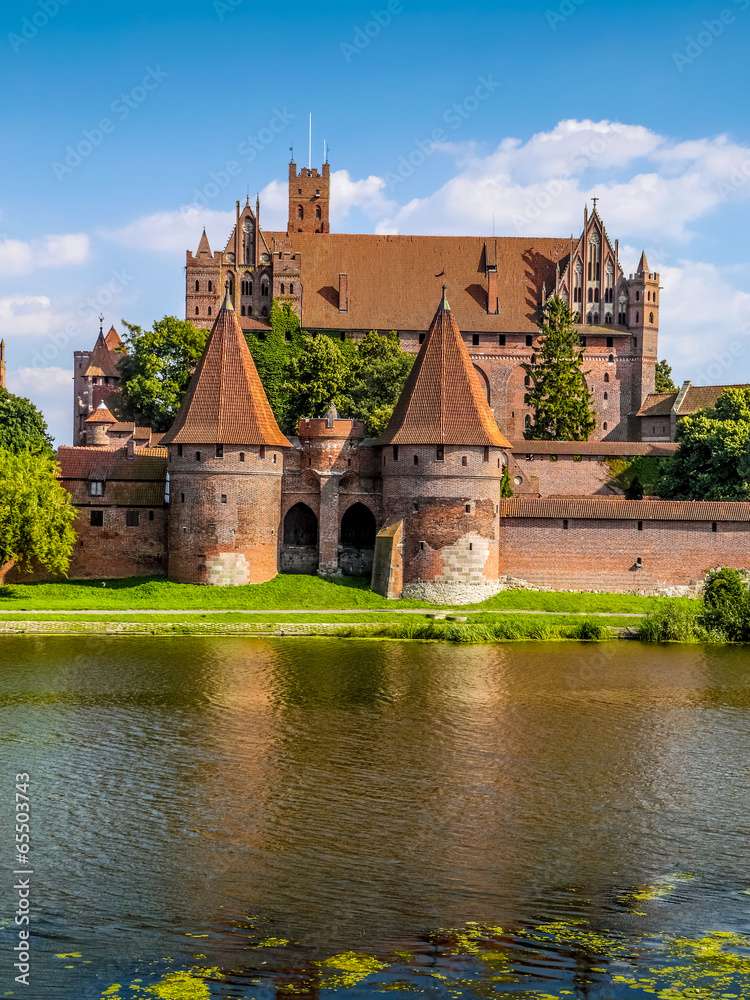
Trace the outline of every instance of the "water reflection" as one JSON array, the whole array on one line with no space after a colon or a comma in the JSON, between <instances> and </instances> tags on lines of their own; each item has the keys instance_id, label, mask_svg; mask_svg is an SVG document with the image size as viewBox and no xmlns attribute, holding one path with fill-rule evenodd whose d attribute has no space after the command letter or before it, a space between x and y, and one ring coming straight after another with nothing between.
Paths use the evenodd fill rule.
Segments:
<instances>
[{"instance_id":1,"label":"water reflection","mask_svg":"<svg viewBox=\"0 0 750 1000\"><path fill-rule=\"evenodd\" d=\"M113 983L196 966L230 974L217 995L255 996L274 969L282 992L314 992L327 973L313 963L351 952L388 957L387 981L429 968L451 978L455 969L486 985L512 961L513 974L543 991L564 972L564 986L583 997L614 957L581 947L581 932L537 933L538 927L590 927L590 933L641 940L647 933L697 935L720 927L745 932L746 761L750 737L750 678L744 651L691 648L647 649L631 643L596 646L537 644L458 648L439 645L311 640L170 639L86 640L18 638L0 645L0 755L4 773L33 772L39 923L45 952L36 969L41 996L95 997ZM480 947L495 963L456 954L439 928L503 927L503 936ZM678 873L696 874L634 911L625 894ZM86 957L67 970L53 955L79 952ZM0 836L9 843L10 815L3 810ZM394 953L408 951L411 960L394 972Z\"/></svg>"}]
</instances>

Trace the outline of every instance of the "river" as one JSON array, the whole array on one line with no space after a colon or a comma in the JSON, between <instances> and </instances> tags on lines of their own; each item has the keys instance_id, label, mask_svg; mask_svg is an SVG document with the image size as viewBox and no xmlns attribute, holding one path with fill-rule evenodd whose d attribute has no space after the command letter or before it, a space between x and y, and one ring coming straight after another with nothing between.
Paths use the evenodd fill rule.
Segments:
<instances>
[{"instance_id":1,"label":"river","mask_svg":"<svg viewBox=\"0 0 750 1000\"><path fill-rule=\"evenodd\" d=\"M745 649L532 643L474 647L326 639L84 638L5 637L0 644L0 851L2 878L0 996L176 1000L313 995L329 990L351 997L398 990L433 996L585 997L750 997L749 765L750 761L750 657ZM32 896L31 987L12 982L13 791L16 774L30 774Z\"/></svg>"}]
</instances>

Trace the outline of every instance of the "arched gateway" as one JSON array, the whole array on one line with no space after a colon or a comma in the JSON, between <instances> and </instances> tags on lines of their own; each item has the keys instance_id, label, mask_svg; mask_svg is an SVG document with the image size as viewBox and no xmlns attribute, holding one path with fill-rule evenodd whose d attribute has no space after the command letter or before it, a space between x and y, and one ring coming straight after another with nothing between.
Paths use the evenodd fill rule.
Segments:
<instances>
[{"instance_id":1,"label":"arched gateway","mask_svg":"<svg viewBox=\"0 0 750 1000\"><path fill-rule=\"evenodd\" d=\"M344 576L362 576L367 577L371 575L377 528L375 517L368 507L360 502L356 502L346 510L341 522L339 560L339 567Z\"/></svg>"},{"instance_id":2,"label":"arched gateway","mask_svg":"<svg viewBox=\"0 0 750 1000\"><path fill-rule=\"evenodd\" d=\"M318 568L319 550L319 537L318 520L312 509L306 503L300 502L291 507L284 518L281 554L281 570L285 573L316 573Z\"/></svg>"}]
</instances>

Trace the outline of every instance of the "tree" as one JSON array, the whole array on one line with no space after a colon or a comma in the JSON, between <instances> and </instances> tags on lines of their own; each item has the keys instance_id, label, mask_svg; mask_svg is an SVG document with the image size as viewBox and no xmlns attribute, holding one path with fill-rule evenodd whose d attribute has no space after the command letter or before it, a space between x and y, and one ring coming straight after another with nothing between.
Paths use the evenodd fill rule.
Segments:
<instances>
[{"instance_id":1,"label":"tree","mask_svg":"<svg viewBox=\"0 0 750 1000\"><path fill-rule=\"evenodd\" d=\"M17 454L23 450L38 454L52 455L52 440L49 434L46 422L41 412L27 399L12 394L0 388L0 448Z\"/></svg>"},{"instance_id":2,"label":"tree","mask_svg":"<svg viewBox=\"0 0 750 1000\"><path fill-rule=\"evenodd\" d=\"M625 491L626 498L630 500L642 500L644 497L644 488L638 475L636 474L629 483Z\"/></svg>"},{"instance_id":3,"label":"tree","mask_svg":"<svg viewBox=\"0 0 750 1000\"><path fill-rule=\"evenodd\" d=\"M271 329L268 333L248 336L248 343L271 406L281 428L287 433L295 433L297 420L289 411L289 379L291 362L301 349L302 337L299 320L289 303L281 304L274 300L271 311Z\"/></svg>"},{"instance_id":4,"label":"tree","mask_svg":"<svg viewBox=\"0 0 750 1000\"><path fill-rule=\"evenodd\" d=\"M677 387L673 380L672 368L666 359L657 362L655 370L655 392L661 394L667 394L677 391Z\"/></svg>"},{"instance_id":5,"label":"tree","mask_svg":"<svg viewBox=\"0 0 750 1000\"><path fill-rule=\"evenodd\" d=\"M679 420L677 431L678 452L669 462L659 485L659 495L669 499L750 500L750 389L732 389L725 390L718 399L714 407Z\"/></svg>"},{"instance_id":6,"label":"tree","mask_svg":"<svg viewBox=\"0 0 750 1000\"><path fill-rule=\"evenodd\" d=\"M178 410L188 385L192 372L204 349L210 332L196 328L191 323L172 316L166 316L154 323L151 330L144 330L139 326L123 321L127 331L124 337L125 354L120 364L122 376L120 399L116 405L121 416L150 426L159 432L169 428Z\"/></svg>"},{"instance_id":7,"label":"tree","mask_svg":"<svg viewBox=\"0 0 750 1000\"><path fill-rule=\"evenodd\" d=\"M500 490L502 498L511 498L513 495L513 491L508 467L507 464L504 468L501 480L501 488Z\"/></svg>"},{"instance_id":8,"label":"tree","mask_svg":"<svg viewBox=\"0 0 750 1000\"><path fill-rule=\"evenodd\" d=\"M595 418L583 368L583 350L571 310L561 298L554 297L546 304L541 332L543 340L538 365L523 365L532 383L526 398L533 411L533 418L525 436L530 439L586 441L595 427Z\"/></svg>"},{"instance_id":9,"label":"tree","mask_svg":"<svg viewBox=\"0 0 750 1000\"><path fill-rule=\"evenodd\" d=\"M709 572L705 581L703 597L703 609L700 619L700 624L710 631L719 634L728 641L737 642L750 641L750 591L743 575L737 569L724 568Z\"/></svg>"},{"instance_id":10,"label":"tree","mask_svg":"<svg viewBox=\"0 0 750 1000\"><path fill-rule=\"evenodd\" d=\"M401 349L396 331L385 334L370 331L355 348L351 355L345 397L341 399L341 409L346 416L363 421L369 435L377 436L385 430L415 359Z\"/></svg>"},{"instance_id":11,"label":"tree","mask_svg":"<svg viewBox=\"0 0 750 1000\"><path fill-rule=\"evenodd\" d=\"M75 540L73 525L76 515L69 492L57 480L58 466L49 455L24 451L17 453L0 448L0 583L4 582L7 573L14 565L25 571L41 567L53 573L67 573Z\"/></svg>"},{"instance_id":12,"label":"tree","mask_svg":"<svg viewBox=\"0 0 750 1000\"><path fill-rule=\"evenodd\" d=\"M322 417L332 403L338 405L341 401L347 385L350 366L341 346L329 336L304 334L301 340L300 351L291 358L285 390L288 394L287 422L294 421L295 426L301 417Z\"/></svg>"}]
</instances>

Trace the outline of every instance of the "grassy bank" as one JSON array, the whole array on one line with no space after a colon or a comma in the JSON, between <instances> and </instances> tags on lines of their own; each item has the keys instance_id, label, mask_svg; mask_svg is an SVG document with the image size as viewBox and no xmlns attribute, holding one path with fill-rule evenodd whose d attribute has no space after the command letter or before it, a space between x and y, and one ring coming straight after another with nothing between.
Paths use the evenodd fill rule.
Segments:
<instances>
[{"instance_id":1,"label":"grassy bank","mask_svg":"<svg viewBox=\"0 0 750 1000\"><path fill-rule=\"evenodd\" d=\"M88 581L30 584L13 584L0 588L0 611L7 612L42 610L188 610L192 609L278 611L301 609L309 611L332 610L408 611L424 607L424 602L409 600L389 601L372 592L366 580L350 579L330 581L314 576L280 576L268 583L252 586L212 588L172 583L158 578L111 581ZM604 594L507 590L482 603L463 609L495 612L519 610L564 613L648 614L657 610L665 599L622 594ZM696 603L686 599L677 603L686 606Z\"/></svg>"}]
</instances>

